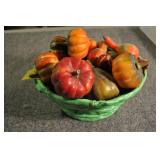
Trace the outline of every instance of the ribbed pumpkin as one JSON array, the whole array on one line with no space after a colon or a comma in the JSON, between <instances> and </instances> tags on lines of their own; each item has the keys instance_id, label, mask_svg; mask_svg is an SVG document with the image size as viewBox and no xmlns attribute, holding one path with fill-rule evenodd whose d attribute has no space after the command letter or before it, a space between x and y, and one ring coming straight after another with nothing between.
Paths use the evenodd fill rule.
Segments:
<instances>
[{"instance_id":1,"label":"ribbed pumpkin","mask_svg":"<svg viewBox=\"0 0 160 160\"><path fill-rule=\"evenodd\" d=\"M117 57L113 59L112 64L112 73L115 80L121 88L128 89L132 89L138 87L142 80L143 76L141 67L136 60L134 56L128 53L123 53L117 56Z\"/></svg>"},{"instance_id":2,"label":"ribbed pumpkin","mask_svg":"<svg viewBox=\"0 0 160 160\"><path fill-rule=\"evenodd\" d=\"M89 50L91 50L97 47L97 43L95 39L90 38L90 45Z\"/></svg>"},{"instance_id":3,"label":"ribbed pumpkin","mask_svg":"<svg viewBox=\"0 0 160 160\"><path fill-rule=\"evenodd\" d=\"M50 80L50 78L52 71L54 67L59 61L57 55L58 55L56 51L54 52L53 52L48 51L44 52L39 55L35 58L35 66L39 75L41 79L41 80L46 81Z\"/></svg>"},{"instance_id":4,"label":"ribbed pumpkin","mask_svg":"<svg viewBox=\"0 0 160 160\"><path fill-rule=\"evenodd\" d=\"M69 34L68 39L68 54L72 57L80 58L81 59L87 56L89 49L90 45L90 41L88 37L87 33L84 29L80 28L75 28L77 29L73 29Z\"/></svg>"}]
</instances>

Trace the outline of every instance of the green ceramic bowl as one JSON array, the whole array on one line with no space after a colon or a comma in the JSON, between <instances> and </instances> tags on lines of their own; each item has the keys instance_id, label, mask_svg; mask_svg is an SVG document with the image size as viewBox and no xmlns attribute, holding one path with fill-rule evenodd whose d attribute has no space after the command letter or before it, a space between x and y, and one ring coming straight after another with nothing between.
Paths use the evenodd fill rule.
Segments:
<instances>
[{"instance_id":1,"label":"green ceramic bowl","mask_svg":"<svg viewBox=\"0 0 160 160\"><path fill-rule=\"evenodd\" d=\"M144 84L146 80L147 76L147 72L145 69L144 73L144 77L141 83L137 88L126 94L124 94L110 100L102 100L96 101L98 100L80 99L74 99L76 100L67 99L54 93L45 86L42 81L38 80L35 80L35 85L37 90L47 96L51 98L52 101L58 104L62 111L63 111L69 116L75 119L77 119L83 121L94 121L106 118L112 115L119 109L119 107L129 99L134 96L140 91Z\"/></svg>"}]
</instances>

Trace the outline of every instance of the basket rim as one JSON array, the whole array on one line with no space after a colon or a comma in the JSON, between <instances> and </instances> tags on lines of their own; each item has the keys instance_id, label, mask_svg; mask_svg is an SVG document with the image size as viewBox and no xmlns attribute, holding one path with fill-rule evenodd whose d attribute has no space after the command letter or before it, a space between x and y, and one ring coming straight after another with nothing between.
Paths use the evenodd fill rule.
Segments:
<instances>
[{"instance_id":1,"label":"basket rim","mask_svg":"<svg viewBox=\"0 0 160 160\"><path fill-rule=\"evenodd\" d=\"M43 93L45 93L50 97L54 98L54 100L58 101L56 102L61 101L61 103L65 102L66 103L75 105L79 105L80 102L82 104L80 105L85 105L85 106L87 105L88 107L88 104L92 104L93 107L94 105L95 107L96 103L107 104L105 103L110 104L114 104L119 102L122 101L126 100L132 97L137 93L139 92L137 91L140 91L144 84L147 78L147 69L144 70L144 75L143 79L141 83L138 87L134 89L130 92L116 97L109 100L92 100L83 98L81 99L69 99L62 97L64 96L57 95L57 94L53 92L45 86L41 80L36 79L34 80L35 84L37 90Z\"/></svg>"}]
</instances>

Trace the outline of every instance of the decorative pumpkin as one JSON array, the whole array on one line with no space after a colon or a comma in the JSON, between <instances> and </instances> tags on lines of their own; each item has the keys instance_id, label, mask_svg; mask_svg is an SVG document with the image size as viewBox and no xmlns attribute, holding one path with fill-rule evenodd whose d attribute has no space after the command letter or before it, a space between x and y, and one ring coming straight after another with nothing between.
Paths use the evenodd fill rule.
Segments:
<instances>
[{"instance_id":1,"label":"decorative pumpkin","mask_svg":"<svg viewBox=\"0 0 160 160\"><path fill-rule=\"evenodd\" d=\"M112 74L115 80L121 88L128 89L132 89L138 87L142 80L143 76L143 74L140 66L136 60L134 56L128 53L124 53L117 56L117 57L113 59L112 64Z\"/></svg>"},{"instance_id":2,"label":"decorative pumpkin","mask_svg":"<svg viewBox=\"0 0 160 160\"><path fill-rule=\"evenodd\" d=\"M89 51L97 47L97 43L96 40L95 40L91 38L90 39L90 44Z\"/></svg>"},{"instance_id":3,"label":"decorative pumpkin","mask_svg":"<svg viewBox=\"0 0 160 160\"><path fill-rule=\"evenodd\" d=\"M107 71L110 72L111 72L112 64L112 57L110 55L107 54L99 56L96 60L95 58L94 65L100 68L102 68Z\"/></svg>"},{"instance_id":4,"label":"decorative pumpkin","mask_svg":"<svg viewBox=\"0 0 160 160\"><path fill-rule=\"evenodd\" d=\"M130 53L135 56L136 60L139 56L139 50L134 44L126 43L119 46L118 54L119 53L120 54L126 52L126 53Z\"/></svg>"},{"instance_id":5,"label":"decorative pumpkin","mask_svg":"<svg viewBox=\"0 0 160 160\"><path fill-rule=\"evenodd\" d=\"M104 49L98 48L91 50L88 55L87 57L88 61L89 59L91 63L97 67L99 67L105 69L107 71L111 72L111 65L112 67L111 61L112 59L110 55L108 53L107 55L105 51L104 53Z\"/></svg>"},{"instance_id":6,"label":"decorative pumpkin","mask_svg":"<svg viewBox=\"0 0 160 160\"><path fill-rule=\"evenodd\" d=\"M107 52L107 46L105 42L104 41L100 41L100 43L99 41L97 47L101 49L105 52Z\"/></svg>"},{"instance_id":7,"label":"decorative pumpkin","mask_svg":"<svg viewBox=\"0 0 160 160\"><path fill-rule=\"evenodd\" d=\"M93 85L94 79L94 75L91 67L89 63L85 61L78 58L78 59L74 57L65 57L57 64L53 70L51 77L51 81L57 94L61 95L67 98L71 98L73 99L77 98L81 98L89 93Z\"/></svg>"},{"instance_id":8,"label":"decorative pumpkin","mask_svg":"<svg viewBox=\"0 0 160 160\"><path fill-rule=\"evenodd\" d=\"M99 100L105 100L110 99L119 95L119 91L120 92L116 84L113 79L113 78L110 74L106 72L101 69L97 68L93 68L95 77L93 88L93 90L95 97Z\"/></svg>"},{"instance_id":9,"label":"decorative pumpkin","mask_svg":"<svg viewBox=\"0 0 160 160\"><path fill-rule=\"evenodd\" d=\"M102 49L98 48L94 48L96 49L92 49L88 54L87 59L91 61L92 63L93 65L96 58L97 59L99 56L104 55L105 55L105 53Z\"/></svg>"},{"instance_id":10,"label":"decorative pumpkin","mask_svg":"<svg viewBox=\"0 0 160 160\"><path fill-rule=\"evenodd\" d=\"M127 43L120 45L113 41L110 37L106 36L105 38L104 36L105 43L111 48L120 54L125 53L123 52L128 53L129 53L135 56L136 60L139 56L139 49L133 44Z\"/></svg>"},{"instance_id":11,"label":"decorative pumpkin","mask_svg":"<svg viewBox=\"0 0 160 160\"><path fill-rule=\"evenodd\" d=\"M55 65L59 62L58 58L56 54L53 54L56 52L52 52L48 51L46 52L44 52L37 56L35 60L35 66L39 75L41 79L41 80L46 81L50 80L50 77L53 69Z\"/></svg>"},{"instance_id":12,"label":"decorative pumpkin","mask_svg":"<svg viewBox=\"0 0 160 160\"><path fill-rule=\"evenodd\" d=\"M77 29L73 29L69 34L68 39L68 54L72 57L79 58L81 59L87 56L89 49L90 45L90 41L85 30L81 28L75 28Z\"/></svg>"},{"instance_id":13,"label":"decorative pumpkin","mask_svg":"<svg viewBox=\"0 0 160 160\"><path fill-rule=\"evenodd\" d=\"M62 36L57 36L53 37L53 38L50 44L50 49L55 51L56 50L63 52L63 54L67 54L67 50L68 46L67 48L68 43L67 42L67 38L66 38Z\"/></svg>"}]
</instances>

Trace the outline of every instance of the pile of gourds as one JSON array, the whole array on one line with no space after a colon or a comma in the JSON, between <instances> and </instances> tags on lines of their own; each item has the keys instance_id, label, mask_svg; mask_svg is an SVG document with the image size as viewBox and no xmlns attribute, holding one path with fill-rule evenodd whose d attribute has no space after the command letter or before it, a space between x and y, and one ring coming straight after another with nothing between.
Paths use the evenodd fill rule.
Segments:
<instances>
[{"instance_id":1,"label":"pile of gourds","mask_svg":"<svg viewBox=\"0 0 160 160\"><path fill-rule=\"evenodd\" d=\"M115 42L108 36L104 36L102 41L98 42L94 39L90 38L85 30L81 28L75 28L69 32L68 37L58 36L54 37L50 44L50 50L39 54L35 59L35 67L30 70L26 72L22 79L24 80L33 79L39 79L55 93L69 99L86 98L90 99L105 100L111 99L121 94L125 91L128 91L135 88L139 86L143 78L143 69L148 66L148 60L142 59L139 55L139 49L133 44L128 44L128 43L120 45Z\"/></svg>"}]
</instances>

